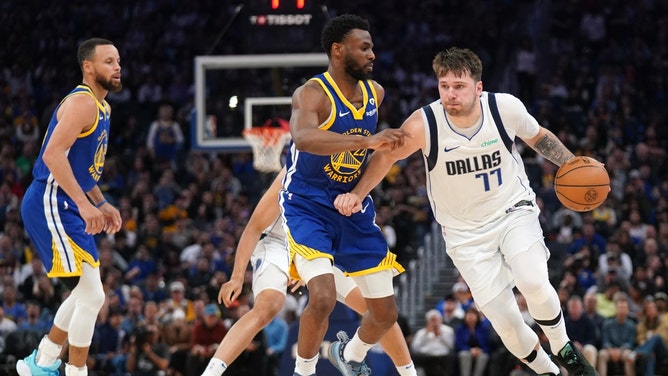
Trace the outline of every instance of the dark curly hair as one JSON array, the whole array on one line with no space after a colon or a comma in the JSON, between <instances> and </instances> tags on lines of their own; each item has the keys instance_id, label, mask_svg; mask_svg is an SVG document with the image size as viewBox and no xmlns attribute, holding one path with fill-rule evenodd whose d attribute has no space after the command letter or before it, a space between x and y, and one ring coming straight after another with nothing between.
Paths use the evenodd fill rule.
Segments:
<instances>
[{"instance_id":1,"label":"dark curly hair","mask_svg":"<svg viewBox=\"0 0 668 376\"><path fill-rule=\"evenodd\" d=\"M327 23L324 27L321 34L321 45L324 50L330 57L332 44L341 42L345 36L349 34L352 29L359 29L367 31L370 31L370 26L367 20L355 15L348 14L344 14L331 19Z\"/></svg>"}]
</instances>

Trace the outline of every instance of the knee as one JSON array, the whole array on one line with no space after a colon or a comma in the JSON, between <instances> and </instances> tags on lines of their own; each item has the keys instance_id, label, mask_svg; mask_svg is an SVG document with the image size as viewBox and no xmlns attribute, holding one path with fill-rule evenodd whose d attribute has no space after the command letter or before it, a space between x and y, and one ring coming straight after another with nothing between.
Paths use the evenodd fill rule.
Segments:
<instances>
[{"instance_id":1,"label":"knee","mask_svg":"<svg viewBox=\"0 0 668 376\"><path fill-rule=\"evenodd\" d=\"M85 299L90 302L90 305L98 311L101 309L105 301L106 297L104 290L101 288L90 291L87 295L86 293Z\"/></svg>"},{"instance_id":2,"label":"knee","mask_svg":"<svg viewBox=\"0 0 668 376\"><path fill-rule=\"evenodd\" d=\"M80 283L71 293L76 296L76 304L77 306L91 311L97 313L102 307L105 301L106 296L101 284L98 286L82 286Z\"/></svg>"},{"instance_id":3,"label":"knee","mask_svg":"<svg viewBox=\"0 0 668 376\"><path fill-rule=\"evenodd\" d=\"M549 286L548 282L539 276L536 275L532 276L525 276L515 282L518 289L523 295L529 299L533 296L539 295Z\"/></svg>"},{"instance_id":4,"label":"knee","mask_svg":"<svg viewBox=\"0 0 668 376\"><path fill-rule=\"evenodd\" d=\"M398 311L393 297L390 299L373 299L373 303L370 303L367 299L368 312L368 316L378 327L389 328L398 320Z\"/></svg>"},{"instance_id":5,"label":"knee","mask_svg":"<svg viewBox=\"0 0 668 376\"><path fill-rule=\"evenodd\" d=\"M315 313L320 316L328 316L333 310L336 303L336 298L335 293L330 293L326 290L323 290L322 293L314 294L313 293L309 294L309 301L307 305L307 308Z\"/></svg>"},{"instance_id":6,"label":"knee","mask_svg":"<svg viewBox=\"0 0 668 376\"><path fill-rule=\"evenodd\" d=\"M266 326L280 311L284 303L284 299L270 299L266 299L258 300L255 306L251 310L258 321L262 326Z\"/></svg>"}]
</instances>

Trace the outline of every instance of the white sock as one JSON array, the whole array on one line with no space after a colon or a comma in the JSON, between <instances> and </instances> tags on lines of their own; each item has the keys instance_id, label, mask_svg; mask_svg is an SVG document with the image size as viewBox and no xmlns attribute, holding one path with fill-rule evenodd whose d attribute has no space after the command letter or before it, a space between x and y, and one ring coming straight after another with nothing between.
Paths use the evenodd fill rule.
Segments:
<instances>
[{"instance_id":1,"label":"white sock","mask_svg":"<svg viewBox=\"0 0 668 376\"><path fill-rule=\"evenodd\" d=\"M62 346L55 343L49 339L46 334L39 343L36 358L36 362L38 366L45 367L51 366L58 358L62 350Z\"/></svg>"},{"instance_id":2,"label":"white sock","mask_svg":"<svg viewBox=\"0 0 668 376\"><path fill-rule=\"evenodd\" d=\"M201 376L221 376L224 372L226 370L227 366L225 362L217 358L213 357L208 364Z\"/></svg>"},{"instance_id":3,"label":"white sock","mask_svg":"<svg viewBox=\"0 0 668 376\"><path fill-rule=\"evenodd\" d=\"M345 346L344 351L343 357L345 361L362 362L370 348L375 344L368 344L364 342L360 339L358 335L358 331L357 330L354 336Z\"/></svg>"},{"instance_id":4,"label":"white sock","mask_svg":"<svg viewBox=\"0 0 668 376\"><path fill-rule=\"evenodd\" d=\"M541 325L541 328L545 334L548 339L550 344L550 348L555 355L564 347L569 340L566 332L565 321L563 315L560 311L560 317L558 322L554 325Z\"/></svg>"},{"instance_id":5,"label":"white sock","mask_svg":"<svg viewBox=\"0 0 668 376\"><path fill-rule=\"evenodd\" d=\"M397 370L400 376L417 376L416 368L415 367L413 363L413 362L410 363L406 365L396 367Z\"/></svg>"},{"instance_id":6,"label":"white sock","mask_svg":"<svg viewBox=\"0 0 668 376\"><path fill-rule=\"evenodd\" d=\"M536 358L531 362L527 364L533 371L540 375L541 374L551 373L559 376L560 371L557 365L551 360L549 355L545 351L542 347L539 347L536 354Z\"/></svg>"},{"instance_id":7,"label":"white sock","mask_svg":"<svg viewBox=\"0 0 668 376\"><path fill-rule=\"evenodd\" d=\"M316 366L319 358L319 354L315 354L317 355L310 359L305 359L297 355L295 366L295 374L302 375L306 376L311 375L316 375Z\"/></svg>"},{"instance_id":8,"label":"white sock","mask_svg":"<svg viewBox=\"0 0 668 376\"><path fill-rule=\"evenodd\" d=\"M65 376L86 376L88 375L87 370L87 366L79 367L70 364L66 364L65 369Z\"/></svg>"}]
</instances>

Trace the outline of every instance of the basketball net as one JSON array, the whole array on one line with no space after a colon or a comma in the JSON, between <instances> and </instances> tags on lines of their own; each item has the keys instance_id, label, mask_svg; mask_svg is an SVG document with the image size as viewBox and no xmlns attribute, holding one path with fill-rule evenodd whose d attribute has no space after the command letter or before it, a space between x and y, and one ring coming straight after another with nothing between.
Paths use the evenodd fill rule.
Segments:
<instances>
[{"instance_id":1,"label":"basketball net","mask_svg":"<svg viewBox=\"0 0 668 376\"><path fill-rule=\"evenodd\" d=\"M242 133L243 137L250 143L253 153L253 166L257 171L264 172L276 172L282 170L281 155L286 144L290 139L291 135L288 131L282 128L274 127L254 127L249 129L245 129Z\"/></svg>"}]
</instances>

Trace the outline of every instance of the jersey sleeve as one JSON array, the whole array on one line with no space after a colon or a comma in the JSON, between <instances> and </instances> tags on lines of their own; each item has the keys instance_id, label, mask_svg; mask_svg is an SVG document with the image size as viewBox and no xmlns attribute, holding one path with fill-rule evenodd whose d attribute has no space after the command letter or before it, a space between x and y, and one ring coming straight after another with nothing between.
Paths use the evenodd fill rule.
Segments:
<instances>
[{"instance_id":1,"label":"jersey sleeve","mask_svg":"<svg viewBox=\"0 0 668 376\"><path fill-rule=\"evenodd\" d=\"M503 93L504 94L497 94L497 101L500 115L505 127L510 130L518 137L524 139L531 138L537 135L540 127L536 119L529 113L524 105L519 99L512 95Z\"/></svg>"}]
</instances>

